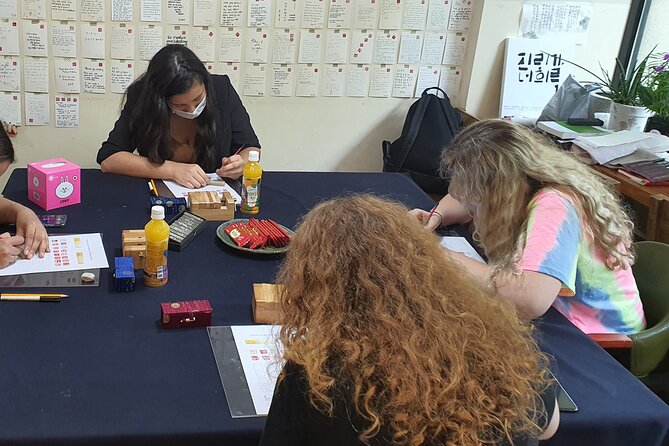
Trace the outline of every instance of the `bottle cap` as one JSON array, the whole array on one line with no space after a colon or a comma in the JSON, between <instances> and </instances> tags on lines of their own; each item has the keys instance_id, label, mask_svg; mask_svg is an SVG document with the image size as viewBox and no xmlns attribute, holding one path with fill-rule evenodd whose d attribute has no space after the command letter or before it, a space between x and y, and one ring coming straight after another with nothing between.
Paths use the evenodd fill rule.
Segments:
<instances>
[{"instance_id":1,"label":"bottle cap","mask_svg":"<svg viewBox=\"0 0 669 446\"><path fill-rule=\"evenodd\" d=\"M152 206L151 211L151 219L154 220L163 220L165 216L165 211L163 206Z\"/></svg>"},{"instance_id":2,"label":"bottle cap","mask_svg":"<svg viewBox=\"0 0 669 446\"><path fill-rule=\"evenodd\" d=\"M254 150L253 151L249 151L249 156L248 160L252 162L258 162L259 160L259 152Z\"/></svg>"}]
</instances>

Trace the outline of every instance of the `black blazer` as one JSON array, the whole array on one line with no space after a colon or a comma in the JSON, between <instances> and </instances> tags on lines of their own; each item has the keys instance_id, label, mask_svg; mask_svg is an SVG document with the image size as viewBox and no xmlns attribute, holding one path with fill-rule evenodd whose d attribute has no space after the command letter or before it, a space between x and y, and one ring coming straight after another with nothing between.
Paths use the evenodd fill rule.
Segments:
<instances>
[{"instance_id":1,"label":"black blazer","mask_svg":"<svg viewBox=\"0 0 669 446\"><path fill-rule=\"evenodd\" d=\"M249 147L260 147L258 139L251 125L249 116L243 105L239 96L231 84L227 75L212 75L212 86L216 99L216 132L215 151L218 159L232 155L242 146ZM130 89L125 105L108 138L102 145L97 154L97 160L99 164L113 154L122 151L133 153L137 148L133 146L129 127L130 111L137 99ZM139 155L146 156L142 150L138 150Z\"/></svg>"}]
</instances>

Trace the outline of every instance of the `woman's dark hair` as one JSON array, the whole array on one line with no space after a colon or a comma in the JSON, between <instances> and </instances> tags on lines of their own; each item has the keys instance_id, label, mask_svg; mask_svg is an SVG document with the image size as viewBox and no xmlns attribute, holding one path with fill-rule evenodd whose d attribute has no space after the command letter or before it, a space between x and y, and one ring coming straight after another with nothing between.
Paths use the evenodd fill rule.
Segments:
<instances>
[{"instance_id":1,"label":"woman's dark hair","mask_svg":"<svg viewBox=\"0 0 669 446\"><path fill-rule=\"evenodd\" d=\"M160 164L172 158L173 148L170 139L170 117L172 113L168 103L170 97L184 93L200 82L205 87L207 105L197 120L197 128L194 142L196 163L209 172L216 168L215 149L215 94L210 76L204 65L194 53L184 45L171 44L164 47L155 54L150 62L146 72L128 87L127 94L132 100L130 112L130 128L133 144L141 155L146 156L151 162Z\"/></svg>"},{"instance_id":2,"label":"woman's dark hair","mask_svg":"<svg viewBox=\"0 0 669 446\"><path fill-rule=\"evenodd\" d=\"M0 121L0 162L4 162L9 161L11 163L15 162L15 154L14 150L13 145L4 127Z\"/></svg>"}]
</instances>

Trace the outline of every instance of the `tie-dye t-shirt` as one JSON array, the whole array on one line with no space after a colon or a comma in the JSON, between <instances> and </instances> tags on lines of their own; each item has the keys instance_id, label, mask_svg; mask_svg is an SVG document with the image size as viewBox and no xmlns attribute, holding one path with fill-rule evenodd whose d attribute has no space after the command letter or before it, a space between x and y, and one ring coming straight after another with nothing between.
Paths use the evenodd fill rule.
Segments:
<instances>
[{"instance_id":1,"label":"tie-dye t-shirt","mask_svg":"<svg viewBox=\"0 0 669 446\"><path fill-rule=\"evenodd\" d=\"M551 189L545 189L536 194L528 206L529 212L525 247L519 265L519 269L540 272L560 280L562 289L552 305L585 333L635 333L644 328L645 323L642 305L631 268L607 269L602 251L584 239L579 217L571 199Z\"/></svg>"}]
</instances>

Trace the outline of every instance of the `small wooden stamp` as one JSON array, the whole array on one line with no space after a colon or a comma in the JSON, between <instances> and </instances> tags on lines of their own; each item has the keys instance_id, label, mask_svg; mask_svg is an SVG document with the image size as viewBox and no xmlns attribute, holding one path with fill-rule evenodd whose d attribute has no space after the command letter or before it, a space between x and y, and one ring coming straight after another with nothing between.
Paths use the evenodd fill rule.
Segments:
<instances>
[{"instance_id":1,"label":"small wooden stamp","mask_svg":"<svg viewBox=\"0 0 669 446\"><path fill-rule=\"evenodd\" d=\"M283 285L264 283L253 283L254 297L252 306L254 320L256 323L269 324L277 324L281 323L282 315L282 311L280 306L279 293Z\"/></svg>"},{"instance_id":2,"label":"small wooden stamp","mask_svg":"<svg viewBox=\"0 0 669 446\"><path fill-rule=\"evenodd\" d=\"M122 251L124 257L133 257L133 265L134 269L143 269L145 265L146 251L146 242L145 231L143 230L122 230Z\"/></svg>"},{"instance_id":3,"label":"small wooden stamp","mask_svg":"<svg viewBox=\"0 0 669 446\"><path fill-rule=\"evenodd\" d=\"M216 191L197 191L188 193L188 199L190 206L190 212L210 221L226 221L234 218L235 206L234 200L229 192L223 192L223 200Z\"/></svg>"}]
</instances>

